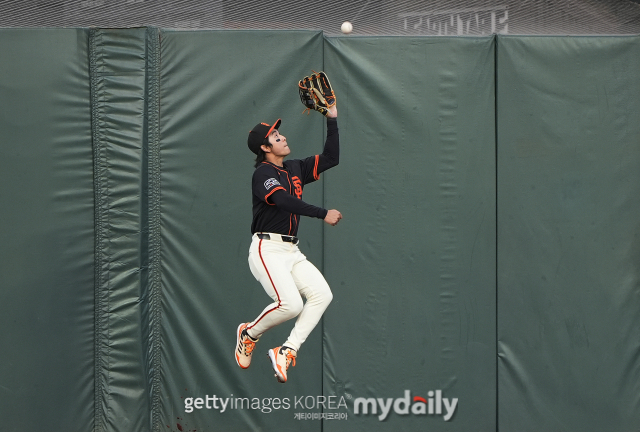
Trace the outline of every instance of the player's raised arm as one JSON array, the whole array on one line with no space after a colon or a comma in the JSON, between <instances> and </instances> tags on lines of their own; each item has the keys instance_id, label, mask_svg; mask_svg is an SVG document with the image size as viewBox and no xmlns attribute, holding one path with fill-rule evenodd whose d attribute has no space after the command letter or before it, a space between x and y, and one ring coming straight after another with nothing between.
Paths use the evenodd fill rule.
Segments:
<instances>
[{"instance_id":1,"label":"player's raised arm","mask_svg":"<svg viewBox=\"0 0 640 432\"><path fill-rule=\"evenodd\" d=\"M333 89L327 76L324 72L315 72L310 76L308 76L299 81L299 93L301 101L308 109L305 111L315 110L327 117L327 136L322 154L316 156L313 162L313 180L319 179L319 174L339 164L339 137L337 121L338 112L337 109L337 99ZM310 159L306 163L311 164Z\"/></svg>"},{"instance_id":2,"label":"player's raised arm","mask_svg":"<svg viewBox=\"0 0 640 432\"><path fill-rule=\"evenodd\" d=\"M317 172L318 174L338 165L339 163L340 152L339 143L339 134L337 122L337 118L327 117L327 135L323 151L321 155L319 155Z\"/></svg>"}]
</instances>

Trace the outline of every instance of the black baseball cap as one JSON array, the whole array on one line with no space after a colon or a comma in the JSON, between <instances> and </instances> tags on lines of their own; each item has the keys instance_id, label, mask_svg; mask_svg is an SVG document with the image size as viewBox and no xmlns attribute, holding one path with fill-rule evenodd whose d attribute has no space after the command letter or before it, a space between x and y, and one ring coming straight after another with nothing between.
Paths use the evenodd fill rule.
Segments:
<instances>
[{"instance_id":1,"label":"black baseball cap","mask_svg":"<svg viewBox=\"0 0 640 432\"><path fill-rule=\"evenodd\" d=\"M278 119L272 126L266 123L259 123L250 131L248 139L248 146L251 151L257 155L263 142L269 135L274 129L278 129L281 123L281 119Z\"/></svg>"}]
</instances>

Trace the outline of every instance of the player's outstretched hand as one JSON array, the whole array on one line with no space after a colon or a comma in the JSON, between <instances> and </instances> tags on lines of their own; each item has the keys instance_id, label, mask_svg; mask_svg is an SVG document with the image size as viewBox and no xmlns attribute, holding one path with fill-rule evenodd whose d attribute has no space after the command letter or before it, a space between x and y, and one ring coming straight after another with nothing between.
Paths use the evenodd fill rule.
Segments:
<instances>
[{"instance_id":1,"label":"player's outstretched hand","mask_svg":"<svg viewBox=\"0 0 640 432\"><path fill-rule=\"evenodd\" d=\"M338 115L337 110L337 106L335 105L330 108L328 108L327 117L332 118L337 118Z\"/></svg>"},{"instance_id":2,"label":"player's outstretched hand","mask_svg":"<svg viewBox=\"0 0 640 432\"><path fill-rule=\"evenodd\" d=\"M328 211L327 215L324 219L325 222L333 226L337 225L341 218L342 220L342 216L341 213L337 210L333 209Z\"/></svg>"}]
</instances>

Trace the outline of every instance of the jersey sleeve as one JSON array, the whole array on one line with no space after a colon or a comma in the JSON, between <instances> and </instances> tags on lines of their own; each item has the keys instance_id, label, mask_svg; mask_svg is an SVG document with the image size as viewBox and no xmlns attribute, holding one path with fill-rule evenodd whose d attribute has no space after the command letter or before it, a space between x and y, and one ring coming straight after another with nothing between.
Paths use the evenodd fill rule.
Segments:
<instances>
[{"instance_id":1,"label":"jersey sleeve","mask_svg":"<svg viewBox=\"0 0 640 432\"><path fill-rule=\"evenodd\" d=\"M308 184L314 182L320 178L320 174L318 171L319 155L315 155L304 159L300 161L301 165L301 169L303 174L303 180L304 184Z\"/></svg>"},{"instance_id":2,"label":"jersey sleeve","mask_svg":"<svg viewBox=\"0 0 640 432\"><path fill-rule=\"evenodd\" d=\"M339 136L338 132L337 119L333 118L327 118L327 136L322 154L309 157L301 161L303 175L305 184L313 182L320 178L320 174L328 169L338 165L339 161Z\"/></svg>"},{"instance_id":3,"label":"jersey sleeve","mask_svg":"<svg viewBox=\"0 0 640 432\"><path fill-rule=\"evenodd\" d=\"M280 209L288 212L294 214L322 219L326 217L328 210L307 203L285 192L277 192L272 195L272 202Z\"/></svg>"},{"instance_id":4,"label":"jersey sleeve","mask_svg":"<svg viewBox=\"0 0 640 432\"><path fill-rule=\"evenodd\" d=\"M267 165L263 165L255 169L252 180L252 186L253 194L259 199L270 205L275 205L269 199L273 193L279 190L286 190L279 182L276 170Z\"/></svg>"}]
</instances>

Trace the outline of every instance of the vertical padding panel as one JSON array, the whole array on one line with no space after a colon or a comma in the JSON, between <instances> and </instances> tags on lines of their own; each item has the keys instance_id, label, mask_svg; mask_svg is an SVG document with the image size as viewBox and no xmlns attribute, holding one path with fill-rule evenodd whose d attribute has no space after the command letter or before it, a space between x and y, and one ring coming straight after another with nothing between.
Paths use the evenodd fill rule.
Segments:
<instances>
[{"instance_id":1,"label":"vertical padding panel","mask_svg":"<svg viewBox=\"0 0 640 432\"><path fill-rule=\"evenodd\" d=\"M337 93L342 152L340 166L325 176L325 206L339 209L345 217L336 228L325 229L325 268L327 280L334 288L334 301L324 317L324 393L346 404L348 421L324 421L324 431L426 430L441 431L495 430L496 385L495 334L495 191L494 38L328 38L325 45L325 65ZM401 414L406 404L401 400L385 419L378 398L385 403L405 396L408 390L410 409L420 410L424 405L413 397L432 398L433 414ZM438 389L443 397L459 399L454 415L445 422L446 409L436 401ZM371 398L372 405L363 406L360 398Z\"/></svg>"},{"instance_id":2,"label":"vertical padding panel","mask_svg":"<svg viewBox=\"0 0 640 432\"><path fill-rule=\"evenodd\" d=\"M251 367L246 370L239 369L234 356L236 329L240 323L253 320L271 300L250 272L247 259L251 236L252 201L251 180L255 156L247 147L248 132L259 122L272 123L282 117L281 131L286 136L292 152L289 158L303 158L322 151L325 119L320 115L303 116L297 88L298 81L312 70L322 68L322 33L303 31L163 31L161 41L160 122L162 261L162 421L153 427L170 430L300 430L300 422L294 419L294 395L321 396L321 340L318 328L300 350L296 367L291 369L290 379L284 386L277 383L266 356L267 349L283 344L294 323L290 321L264 334L256 346ZM302 251L320 268L322 220L302 218L300 232ZM304 200L321 206L322 185L318 182L305 188ZM187 398L203 398L203 404L189 412L184 412ZM287 399L288 408L281 402L276 410L263 404L274 398ZM305 424L305 430L320 430L321 424L317 421ZM222 408L222 402L233 395L234 405ZM236 398L245 398L243 408L234 404Z\"/></svg>"},{"instance_id":3,"label":"vertical padding panel","mask_svg":"<svg viewBox=\"0 0 640 432\"><path fill-rule=\"evenodd\" d=\"M88 72L88 31L72 29L1 29L0 34L0 415L4 431L89 431L93 429L94 352L93 347L94 314L93 231L93 201L90 99Z\"/></svg>"},{"instance_id":4,"label":"vertical padding panel","mask_svg":"<svg viewBox=\"0 0 640 432\"><path fill-rule=\"evenodd\" d=\"M499 431L636 431L640 422L640 309L639 282L640 242L640 121L640 37L500 37L498 41L498 253Z\"/></svg>"},{"instance_id":5,"label":"vertical padding panel","mask_svg":"<svg viewBox=\"0 0 640 432\"><path fill-rule=\"evenodd\" d=\"M90 32L91 107L93 134L95 190L96 258L96 431L148 430L150 425L148 389L143 346L142 303L148 300L142 296L143 257L144 237L141 230L147 225L141 212L142 198L146 181L143 174L144 160L143 149L145 108L146 46L146 29L95 29Z\"/></svg>"}]
</instances>

